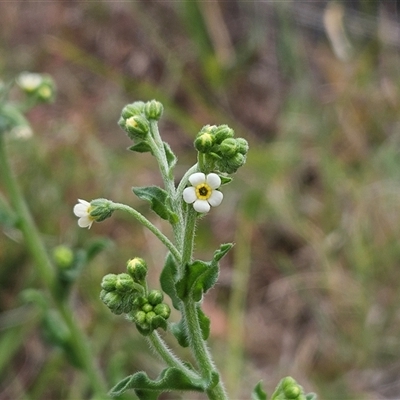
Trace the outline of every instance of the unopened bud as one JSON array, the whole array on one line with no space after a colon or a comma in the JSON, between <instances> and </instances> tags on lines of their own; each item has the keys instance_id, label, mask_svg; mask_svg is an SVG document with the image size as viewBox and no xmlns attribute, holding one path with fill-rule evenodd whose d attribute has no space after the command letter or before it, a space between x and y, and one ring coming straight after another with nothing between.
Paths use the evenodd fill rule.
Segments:
<instances>
[{"instance_id":1,"label":"unopened bud","mask_svg":"<svg viewBox=\"0 0 400 400\"><path fill-rule=\"evenodd\" d=\"M208 125L204 127L203 127L201 131L198 133L194 142L195 149L202 153L207 153L211 150L215 143L215 138L212 131L216 127L211 127Z\"/></svg>"},{"instance_id":2,"label":"unopened bud","mask_svg":"<svg viewBox=\"0 0 400 400\"><path fill-rule=\"evenodd\" d=\"M112 214L114 210L112 207L112 202L106 199L99 198L101 199L96 199L91 201L90 204L90 210L89 214L95 221L100 222L110 217Z\"/></svg>"},{"instance_id":3,"label":"unopened bud","mask_svg":"<svg viewBox=\"0 0 400 400\"><path fill-rule=\"evenodd\" d=\"M72 250L68 247L64 245L60 245L60 246L55 247L53 251L53 256L54 260L58 267L62 269L67 269L72 266L74 259L74 254Z\"/></svg>"},{"instance_id":4,"label":"unopened bud","mask_svg":"<svg viewBox=\"0 0 400 400\"><path fill-rule=\"evenodd\" d=\"M123 126L124 130L128 133L128 136L132 139L141 139L145 138L149 131L149 123L146 118L140 115L135 115L125 120L125 125Z\"/></svg>"},{"instance_id":5,"label":"unopened bud","mask_svg":"<svg viewBox=\"0 0 400 400\"><path fill-rule=\"evenodd\" d=\"M234 130L232 129L227 125L219 125L221 126L217 126L214 132L215 138L217 143L220 144L223 140L234 137Z\"/></svg>"},{"instance_id":6,"label":"unopened bud","mask_svg":"<svg viewBox=\"0 0 400 400\"><path fill-rule=\"evenodd\" d=\"M155 100L150 100L152 101L147 102L144 107L144 112L146 116L148 119L159 120L161 117L163 113L163 104Z\"/></svg>"},{"instance_id":7,"label":"unopened bud","mask_svg":"<svg viewBox=\"0 0 400 400\"><path fill-rule=\"evenodd\" d=\"M301 388L297 383L292 377L287 377L282 380L282 389L284 394L287 399L297 399L300 395L302 392Z\"/></svg>"},{"instance_id":8,"label":"unopened bud","mask_svg":"<svg viewBox=\"0 0 400 400\"><path fill-rule=\"evenodd\" d=\"M157 304L154 308L154 312L158 315L165 319L168 319L171 313L171 309L170 308L167 304L163 303L159 303L161 304Z\"/></svg>"},{"instance_id":9,"label":"unopened bud","mask_svg":"<svg viewBox=\"0 0 400 400\"><path fill-rule=\"evenodd\" d=\"M237 138L236 141L238 145L239 149L239 151L242 155L246 155L249 149L248 141L242 138Z\"/></svg>"},{"instance_id":10,"label":"unopened bud","mask_svg":"<svg viewBox=\"0 0 400 400\"><path fill-rule=\"evenodd\" d=\"M133 278L135 282L142 283L145 279L147 274L147 270L148 270L146 262L141 258L137 257L134 258L129 260L127 264L127 271L129 275Z\"/></svg>"},{"instance_id":11,"label":"unopened bud","mask_svg":"<svg viewBox=\"0 0 400 400\"><path fill-rule=\"evenodd\" d=\"M163 292L162 292L159 290L151 290L148 295L147 298L150 304L154 306L161 303L163 299Z\"/></svg>"},{"instance_id":12,"label":"unopened bud","mask_svg":"<svg viewBox=\"0 0 400 400\"><path fill-rule=\"evenodd\" d=\"M117 275L117 277L115 285L115 290L119 291L120 292L129 292L133 290L134 288L134 283L132 278L129 274L125 273L124 273Z\"/></svg>"},{"instance_id":13,"label":"unopened bud","mask_svg":"<svg viewBox=\"0 0 400 400\"><path fill-rule=\"evenodd\" d=\"M235 155L239 150L239 146L236 139L232 138L228 138L223 140L219 147L219 150L222 155L222 156L231 157Z\"/></svg>"},{"instance_id":14,"label":"unopened bud","mask_svg":"<svg viewBox=\"0 0 400 400\"><path fill-rule=\"evenodd\" d=\"M116 274L114 274L110 273L110 274L105 275L102 280L101 285L102 289L103 289L107 292L114 291L116 286L116 283L118 278Z\"/></svg>"},{"instance_id":15,"label":"unopened bud","mask_svg":"<svg viewBox=\"0 0 400 400\"><path fill-rule=\"evenodd\" d=\"M125 120L133 116L142 114L144 110L145 103L141 101L136 101L136 102L126 105L123 109L121 113L122 118Z\"/></svg>"}]
</instances>

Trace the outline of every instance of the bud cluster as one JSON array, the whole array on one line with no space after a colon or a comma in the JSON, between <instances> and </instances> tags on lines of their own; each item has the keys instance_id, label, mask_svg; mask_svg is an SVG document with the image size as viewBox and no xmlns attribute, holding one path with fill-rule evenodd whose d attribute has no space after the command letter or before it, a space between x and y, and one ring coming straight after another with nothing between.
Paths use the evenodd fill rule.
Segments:
<instances>
[{"instance_id":1,"label":"bud cluster","mask_svg":"<svg viewBox=\"0 0 400 400\"><path fill-rule=\"evenodd\" d=\"M165 303L163 303L163 293L158 290L152 290L145 296L137 297L133 302L132 310L129 314L129 318L135 323L138 330L141 334L146 335L150 334L154 329L161 328L166 330L167 326L167 319L169 318L171 311L169 306Z\"/></svg>"},{"instance_id":2,"label":"bud cluster","mask_svg":"<svg viewBox=\"0 0 400 400\"><path fill-rule=\"evenodd\" d=\"M163 111L163 107L161 103L155 100L152 100L148 102L137 101L133 103L126 105L123 109L118 123L123 130L127 133L129 137L133 140L143 141L150 132L150 120L158 120L161 118Z\"/></svg>"},{"instance_id":3,"label":"bud cluster","mask_svg":"<svg viewBox=\"0 0 400 400\"><path fill-rule=\"evenodd\" d=\"M248 150L248 144L246 140L242 138L234 138L234 130L227 125L211 126L206 124L197 135L195 140L194 145L198 152L204 155L206 164L211 165L210 170L216 170L220 172L230 174L235 172L245 163Z\"/></svg>"}]
</instances>

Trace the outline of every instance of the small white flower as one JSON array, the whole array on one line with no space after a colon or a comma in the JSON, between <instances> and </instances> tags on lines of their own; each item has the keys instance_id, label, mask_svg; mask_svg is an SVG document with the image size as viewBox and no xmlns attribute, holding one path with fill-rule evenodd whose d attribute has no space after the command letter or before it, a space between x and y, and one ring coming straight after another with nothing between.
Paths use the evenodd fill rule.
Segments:
<instances>
[{"instance_id":1,"label":"small white flower","mask_svg":"<svg viewBox=\"0 0 400 400\"><path fill-rule=\"evenodd\" d=\"M43 79L42 75L37 73L23 72L18 76L17 80L17 84L24 90L28 92L32 92L38 88L42 83Z\"/></svg>"},{"instance_id":2,"label":"small white flower","mask_svg":"<svg viewBox=\"0 0 400 400\"><path fill-rule=\"evenodd\" d=\"M210 206L216 207L216 206L220 205L223 199L223 195L220 191L215 189L220 188L221 180L217 174L213 173L206 175L203 173L199 172L191 175L188 179L192 186L184 189L183 196L184 201L189 204L193 204L194 209L198 212L202 213L206 213L210 210Z\"/></svg>"},{"instance_id":3,"label":"small white flower","mask_svg":"<svg viewBox=\"0 0 400 400\"><path fill-rule=\"evenodd\" d=\"M79 217L78 221L78 225L83 228L86 228L86 226L89 230L91 226L95 219L94 218L90 216L90 213L92 208L90 203L84 200L78 199L79 203L76 204L73 209L74 214L78 217Z\"/></svg>"}]
</instances>

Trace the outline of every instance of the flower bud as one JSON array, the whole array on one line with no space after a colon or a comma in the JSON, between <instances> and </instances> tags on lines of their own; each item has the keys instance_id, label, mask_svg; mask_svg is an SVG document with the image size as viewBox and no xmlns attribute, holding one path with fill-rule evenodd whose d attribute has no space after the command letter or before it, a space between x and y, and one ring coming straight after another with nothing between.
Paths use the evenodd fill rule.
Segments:
<instances>
[{"instance_id":1,"label":"flower bud","mask_svg":"<svg viewBox=\"0 0 400 400\"><path fill-rule=\"evenodd\" d=\"M219 147L219 150L222 155L222 156L231 157L235 155L239 150L239 146L236 139L232 138L228 138L223 140Z\"/></svg>"},{"instance_id":2,"label":"flower bud","mask_svg":"<svg viewBox=\"0 0 400 400\"><path fill-rule=\"evenodd\" d=\"M133 278L135 282L142 283L145 279L147 274L147 270L148 270L146 262L141 258L137 257L134 258L129 260L127 264L127 271L129 275Z\"/></svg>"},{"instance_id":3,"label":"flower bud","mask_svg":"<svg viewBox=\"0 0 400 400\"><path fill-rule=\"evenodd\" d=\"M123 273L118 275L115 283L115 289L119 292L131 292L134 288L134 283L132 278L129 274L125 273Z\"/></svg>"},{"instance_id":4,"label":"flower bud","mask_svg":"<svg viewBox=\"0 0 400 400\"><path fill-rule=\"evenodd\" d=\"M53 251L53 256L54 260L58 267L62 269L67 269L71 267L73 263L74 259L74 254L72 250L68 247L64 245L60 245L60 246L55 247Z\"/></svg>"},{"instance_id":5,"label":"flower bud","mask_svg":"<svg viewBox=\"0 0 400 400\"><path fill-rule=\"evenodd\" d=\"M116 283L118 278L116 274L114 274L110 273L110 274L105 275L102 280L101 285L102 289L103 289L107 292L114 291L115 289Z\"/></svg>"},{"instance_id":6,"label":"flower bud","mask_svg":"<svg viewBox=\"0 0 400 400\"><path fill-rule=\"evenodd\" d=\"M148 295L147 298L150 304L154 306L162 302L163 298L163 292L162 292L159 290L151 290Z\"/></svg>"},{"instance_id":7,"label":"flower bud","mask_svg":"<svg viewBox=\"0 0 400 400\"><path fill-rule=\"evenodd\" d=\"M145 116L149 119L158 120L160 119L163 113L163 104L155 100L151 100L145 104L144 109Z\"/></svg>"},{"instance_id":8,"label":"flower bud","mask_svg":"<svg viewBox=\"0 0 400 400\"><path fill-rule=\"evenodd\" d=\"M103 290L100 296L101 299L108 308L114 313L118 315L123 313L124 311L124 306L123 299L120 293L119 293L115 291L107 292L103 295Z\"/></svg>"},{"instance_id":9,"label":"flower bud","mask_svg":"<svg viewBox=\"0 0 400 400\"><path fill-rule=\"evenodd\" d=\"M217 126L214 132L215 138L217 143L220 144L223 140L234 137L234 130L232 129L227 125L219 125L221 126Z\"/></svg>"},{"instance_id":10,"label":"flower bud","mask_svg":"<svg viewBox=\"0 0 400 400\"><path fill-rule=\"evenodd\" d=\"M146 313L146 322L149 324L151 324L153 319L155 318L153 317L157 317L156 316L155 312L151 311L150 311Z\"/></svg>"},{"instance_id":11,"label":"flower bud","mask_svg":"<svg viewBox=\"0 0 400 400\"><path fill-rule=\"evenodd\" d=\"M300 395L302 392L301 388L293 378L289 377L285 377L282 382L282 389L284 394L287 399L297 399Z\"/></svg>"},{"instance_id":12,"label":"flower bud","mask_svg":"<svg viewBox=\"0 0 400 400\"><path fill-rule=\"evenodd\" d=\"M246 157L240 153L236 153L233 157L226 159L221 160L219 167L220 171L223 172L230 174L235 173L239 167L240 167L245 163L246 159Z\"/></svg>"},{"instance_id":13,"label":"flower bud","mask_svg":"<svg viewBox=\"0 0 400 400\"><path fill-rule=\"evenodd\" d=\"M212 131L213 131L214 126L210 127L208 124L207 126L203 127L199 133L198 133L194 142L194 146L196 150L202 153L207 153L211 150L215 143L215 138Z\"/></svg>"},{"instance_id":14,"label":"flower bud","mask_svg":"<svg viewBox=\"0 0 400 400\"><path fill-rule=\"evenodd\" d=\"M126 105L123 109L121 113L123 120L125 120L133 116L142 114L144 110L145 103L141 101L136 101L136 102Z\"/></svg>"},{"instance_id":15,"label":"flower bud","mask_svg":"<svg viewBox=\"0 0 400 400\"><path fill-rule=\"evenodd\" d=\"M89 214L95 221L100 222L110 217L114 211L112 207L112 202L106 199L105 199L99 198L101 199L96 199L91 201L90 204L90 210Z\"/></svg>"},{"instance_id":16,"label":"flower bud","mask_svg":"<svg viewBox=\"0 0 400 400\"><path fill-rule=\"evenodd\" d=\"M149 303L144 304L141 308L141 310L147 313L153 310L153 306Z\"/></svg>"},{"instance_id":17,"label":"flower bud","mask_svg":"<svg viewBox=\"0 0 400 400\"><path fill-rule=\"evenodd\" d=\"M149 123L146 118L140 115L135 115L125 120L125 124L124 124L123 128L128 134L128 135L132 140L137 139L144 139L148 133L150 128L149 127Z\"/></svg>"},{"instance_id":18,"label":"flower bud","mask_svg":"<svg viewBox=\"0 0 400 400\"><path fill-rule=\"evenodd\" d=\"M248 141L242 138L237 138L236 141L238 145L239 149L238 151L243 155L246 155L249 149Z\"/></svg>"},{"instance_id":19,"label":"flower bud","mask_svg":"<svg viewBox=\"0 0 400 400\"><path fill-rule=\"evenodd\" d=\"M159 303L161 304L157 304L154 308L154 312L158 315L165 319L168 319L171 313L171 309L170 308L167 304L163 303Z\"/></svg>"},{"instance_id":20,"label":"flower bud","mask_svg":"<svg viewBox=\"0 0 400 400\"><path fill-rule=\"evenodd\" d=\"M137 311L133 316L134 321L138 324L144 324L146 321L146 312L142 311Z\"/></svg>"}]
</instances>

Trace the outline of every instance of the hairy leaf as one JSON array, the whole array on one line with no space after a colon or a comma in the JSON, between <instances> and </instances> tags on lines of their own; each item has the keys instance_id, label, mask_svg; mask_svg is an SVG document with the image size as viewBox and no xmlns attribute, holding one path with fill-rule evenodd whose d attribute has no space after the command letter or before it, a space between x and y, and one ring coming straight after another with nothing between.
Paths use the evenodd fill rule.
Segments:
<instances>
[{"instance_id":1,"label":"hairy leaf","mask_svg":"<svg viewBox=\"0 0 400 400\"><path fill-rule=\"evenodd\" d=\"M155 380L150 379L146 373L142 371L136 373L123 379L113 387L109 393L113 398L121 395L128 390L134 389L140 400L150 400L157 399L159 394L165 391L182 391L186 390L191 391L204 391L207 387L204 381L200 379L190 379L185 373L178 369L173 367L171 367L163 370L157 379Z\"/></svg>"},{"instance_id":2,"label":"hairy leaf","mask_svg":"<svg viewBox=\"0 0 400 400\"><path fill-rule=\"evenodd\" d=\"M133 187L132 190L140 199L149 201L151 205L151 209L159 215L163 219L167 220L171 223L176 223L178 220L178 216L172 211L168 205L169 203L169 197L166 191L159 187L155 186L150 186L148 187Z\"/></svg>"}]
</instances>

